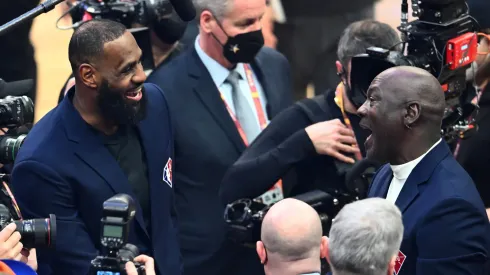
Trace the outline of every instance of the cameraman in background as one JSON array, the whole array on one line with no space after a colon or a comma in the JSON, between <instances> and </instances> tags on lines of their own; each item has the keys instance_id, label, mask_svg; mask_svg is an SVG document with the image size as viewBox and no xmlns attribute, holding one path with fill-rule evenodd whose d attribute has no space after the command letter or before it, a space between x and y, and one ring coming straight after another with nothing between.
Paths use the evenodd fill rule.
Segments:
<instances>
[{"instance_id":1,"label":"cameraman in background","mask_svg":"<svg viewBox=\"0 0 490 275\"><path fill-rule=\"evenodd\" d=\"M313 99L305 99L296 103L276 116L265 129L228 171L221 185L220 194L222 201L227 204L242 198L254 198L261 195L274 185L278 180L282 179L284 198L318 189L328 192L345 189L345 172L357 160L362 159L365 154L364 143L369 133L359 127L360 118L356 114L358 106L354 106L351 97L350 83L351 57L364 53L368 47L391 48L401 43L396 31L386 24L372 20L365 20L353 23L345 30L339 42L338 51L337 71L341 81L336 90L329 90ZM314 119L309 116L310 111L316 114Z\"/></svg>"},{"instance_id":2,"label":"cameraman in background","mask_svg":"<svg viewBox=\"0 0 490 275\"><path fill-rule=\"evenodd\" d=\"M150 36L151 47L155 68L152 70L145 71L148 77L154 70L156 70L169 62L183 51L184 47L180 42L180 40L183 36L186 30L188 23L182 20L174 10L169 17L160 18L144 25L140 23L134 23L130 26L125 26L129 28L133 28L148 27ZM61 90L59 95L58 104L60 104L68 90L74 85L75 81L72 73L69 78ZM62 4L67 8L68 4Z\"/></svg>"},{"instance_id":3,"label":"cameraman in background","mask_svg":"<svg viewBox=\"0 0 490 275\"><path fill-rule=\"evenodd\" d=\"M490 41L487 37L483 37L480 41L478 52L479 52L476 62L477 69L474 75L474 79L471 79L482 92L477 98L480 109L476 117L476 121L478 126L478 131L472 136L460 142L460 146L456 149L455 154L457 159L473 180L487 209L487 213L490 218L490 175L488 172L488 165L490 162L490 85L488 84L490 79ZM486 0L467 0L470 9L470 13L479 23L482 28L482 32L490 35L490 17L488 16L490 11L490 1Z\"/></svg>"}]
</instances>

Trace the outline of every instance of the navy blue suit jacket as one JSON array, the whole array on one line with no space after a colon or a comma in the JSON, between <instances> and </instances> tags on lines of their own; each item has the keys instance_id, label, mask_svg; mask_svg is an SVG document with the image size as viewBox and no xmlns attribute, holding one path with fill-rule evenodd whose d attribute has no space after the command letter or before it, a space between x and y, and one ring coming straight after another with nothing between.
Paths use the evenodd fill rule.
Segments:
<instances>
[{"instance_id":1,"label":"navy blue suit jacket","mask_svg":"<svg viewBox=\"0 0 490 275\"><path fill-rule=\"evenodd\" d=\"M246 148L233 122L207 69L197 54L195 47L191 47L167 65L153 72L147 81L159 85L168 99L175 129L175 165L174 176L177 212L179 217L179 225L180 243L184 260L184 271L186 275L201 274L211 275L224 274L261 274L263 270L254 249L245 249L226 240L226 229L224 219L224 207L219 197L220 184L225 173ZM291 104L291 84L288 62L281 54L269 48L262 48L251 65L267 97L267 110L269 119Z\"/></svg>"},{"instance_id":2,"label":"navy blue suit jacket","mask_svg":"<svg viewBox=\"0 0 490 275\"><path fill-rule=\"evenodd\" d=\"M57 228L56 247L52 249L38 249L39 274L74 274L87 275L91 260L95 258L100 247L100 226L103 202L114 195L120 193L130 194L137 201L125 175L115 159L104 145L100 134L83 120L71 102L71 96L66 96L62 103L47 114L33 127L19 153L14 166L11 185L24 218L43 218L52 213L57 216ZM163 180L163 169L173 152L173 140L167 102L159 88L151 84L145 84L148 101L147 117L138 124L142 145L147 159L151 209L151 236L147 232L139 203L130 230L129 242L139 247L141 253L153 256L160 274L181 274L181 262L176 227L173 218L173 189Z\"/></svg>"},{"instance_id":3,"label":"navy blue suit jacket","mask_svg":"<svg viewBox=\"0 0 490 275\"><path fill-rule=\"evenodd\" d=\"M452 155L446 143L442 141L424 157L411 173L404 185L395 203L402 212L404 228L404 235L400 250L406 257L398 274L403 275L429 275L484 274L484 268L490 252L490 225L484 206L471 178L457 162ZM389 165L385 165L378 171L367 196L385 198L393 175Z\"/></svg>"}]
</instances>

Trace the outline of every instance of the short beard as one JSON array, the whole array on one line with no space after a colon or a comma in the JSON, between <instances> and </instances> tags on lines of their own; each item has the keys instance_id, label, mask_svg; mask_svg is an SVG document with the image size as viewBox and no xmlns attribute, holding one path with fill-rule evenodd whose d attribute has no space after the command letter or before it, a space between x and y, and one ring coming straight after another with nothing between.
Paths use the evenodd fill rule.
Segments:
<instances>
[{"instance_id":1,"label":"short beard","mask_svg":"<svg viewBox=\"0 0 490 275\"><path fill-rule=\"evenodd\" d=\"M146 117L147 98L144 86L142 88L142 98L137 104L130 104L119 91L114 90L109 87L108 82L104 80L99 90L96 99L102 117L106 120L117 125L136 125Z\"/></svg>"}]
</instances>

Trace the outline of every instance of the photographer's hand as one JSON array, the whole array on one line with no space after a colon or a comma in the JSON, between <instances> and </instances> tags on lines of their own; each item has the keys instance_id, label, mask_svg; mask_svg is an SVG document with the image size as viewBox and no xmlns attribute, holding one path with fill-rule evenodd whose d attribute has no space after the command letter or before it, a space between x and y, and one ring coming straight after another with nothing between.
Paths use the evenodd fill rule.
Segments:
<instances>
[{"instance_id":1,"label":"photographer's hand","mask_svg":"<svg viewBox=\"0 0 490 275\"><path fill-rule=\"evenodd\" d=\"M156 275L154 265L154 259L148 256L144 255L141 255L137 257L133 260L136 262L144 263L145 267L145 274L148 275ZM137 269L133 263L134 262L130 262L126 263L126 271L127 275L138 275Z\"/></svg>"},{"instance_id":2,"label":"photographer's hand","mask_svg":"<svg viewBox=\"0 0 490 275\"><path fill-rule=\"evenodd\" d=\"M16 226L13 222L3 229L0 233L0 259L17 259L22 251L23 245L20 241L21 237L20 233L16 231Z\"/></svg>"},{"instance_id":3,"label":"photographer's hand","mask_svg":"<svg viewBox=\"0 0 490 275\"><path fill-rule=\"evenodd\" d=\"M349 163L353 163L356 161L352 158L348 157L340 152L349 153L355 153L359 151L359 149L351 145L356 145L356 141L354 133L337 119L328 121L320 122L309 126L305 129L318 154L329 155L341 161Z\"/></svg>"},{"instance_id":4,"label":"photographer's hand","mask_svg":"<svg viewBox=\"0 0 490 275\"><path fill-rule=\"evenodd\" d=\"M29 250L24 249L18 256L15 260L20 261L26 264L30 267L35 271L37 271L38 266L37 259L36 251L34 248Z\"/></svg>"}]
</instances>

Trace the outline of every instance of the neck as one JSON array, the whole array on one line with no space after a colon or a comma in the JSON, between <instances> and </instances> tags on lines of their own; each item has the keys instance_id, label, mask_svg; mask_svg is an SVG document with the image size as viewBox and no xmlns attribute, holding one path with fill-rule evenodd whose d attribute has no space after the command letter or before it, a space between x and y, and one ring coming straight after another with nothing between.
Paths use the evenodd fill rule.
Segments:
<instances>
[{"instance_id":1,"label":"neck","mask_svg":"<svg viewBox=\"0 0 490 275\"><path fill-rule=\"evenodd\" d=\"M94 102L81 95L83 94L87 94L90 92L85 90L84 92L85 88L78 85L74 88L76 89L73 98L73 107L77 110L84 121L96 129L102 132L107 135L114 134L117 130L117 125L108 122L104 120L100 114L96 105Z\"/></svg>"},{"instance_id":2,"label":"neck","mask_svg":"<svg viewBox=\"0 0 490 275\"><path fill-rule=\"evenodd\" d=\"M177 46L178 42L173 43L175 44L167 44L163 42L154 34L152 36L152 50L155 67L158 67L173 51Z\"/></svg>"},{"instance_id":3,"label":"neck","mask_svg":"<svg viewBox=\"0 0 490 275\"><path fill-rule=\"evenodd\" d=\"M321 261L318 257L318 259L305 259L293 262L277 262L273 263L269 262L264 268L266 275L296 275L300 274L317 272L321 273Z\"/></svg>"},{"instance_id":4,"label":"neck","mask_svg":"<svg viewBox=\"0 0 490 275\"><path fill-rule=\"evenodd\" d=\"M352 114L357 114L357 109L349 99L347 95L347 86L346 88L344 84L341 85L344 85L344 91L342 94L344 106L345 111Z\"/></svg>"},{"instance_id":5,"label":"neck","mask_svg":"<svg viewBox=\"0 0 490 275\"><path fill-rule=\"evenodd\" d=\"M233 68L235 64L230 63L223 55L223 46L219 45L219 42L210 34L206 34L201 32L199 40L199 44L202 49L206 54L217 62L224 67L228 69L232 69Z\"/></svg>"},{"instance_id":6,"label":"neck","mask_svg":"<svg viewBox=\"0 0 490 275\"><path fill-rule=\"evenodd\" d=\"M427 152L427 151L441 138L437 136L429 137L421 135L413 136L415 135L407 136L404 143L405 144L400 150L398 156L391 161L388 162L392 165L399 165L407 163L418 158ZM420 142L425 141L427 142Z\"/></svg>"}]
</instances>

